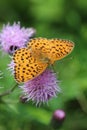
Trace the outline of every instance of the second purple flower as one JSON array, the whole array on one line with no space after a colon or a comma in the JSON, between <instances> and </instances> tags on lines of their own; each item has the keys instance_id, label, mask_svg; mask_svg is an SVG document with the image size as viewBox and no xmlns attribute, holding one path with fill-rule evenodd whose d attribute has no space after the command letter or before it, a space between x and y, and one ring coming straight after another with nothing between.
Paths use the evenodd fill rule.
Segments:
<instances>
[{"instance_id":1,"label":"second purple flower","mask_svg":"<svg viewBox=\"0 0 87 130\"><path fill-rule=\"evenodd\" d=\"M26 28L22 27L22 29L19 22L17 24L15 23L12 25L9 24L9 23L6 25L4 25L0 33L0 39L1 47L2 51L7 52L5 53L13 54L15 50L19 48L24 47L29 40L31 36L32 37L35 33L37 31L33 28Z\"/></svg>"}]
</instances>

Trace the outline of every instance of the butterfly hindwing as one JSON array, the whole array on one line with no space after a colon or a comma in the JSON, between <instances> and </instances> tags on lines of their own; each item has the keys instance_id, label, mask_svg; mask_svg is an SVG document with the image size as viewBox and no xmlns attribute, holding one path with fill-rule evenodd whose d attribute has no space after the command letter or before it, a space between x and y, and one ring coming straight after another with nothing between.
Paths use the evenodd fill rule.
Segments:
<instances>
[{"instance_id":1,"label":"butterfly hindwing","mask_svg":"<svg viewBox=\"0 0 87 130\"><path fill-rule=\"evenodd\" d=\"M15 52L13 56L14 64L15 62L14 71L15 79L19 82L25 82L34 78L41 74L46 68L48 65L47 63L42 62L38 59L32 56L32 55L31 51L27 48L22 48L16 51Z\"/></svg>"}]
</instances>

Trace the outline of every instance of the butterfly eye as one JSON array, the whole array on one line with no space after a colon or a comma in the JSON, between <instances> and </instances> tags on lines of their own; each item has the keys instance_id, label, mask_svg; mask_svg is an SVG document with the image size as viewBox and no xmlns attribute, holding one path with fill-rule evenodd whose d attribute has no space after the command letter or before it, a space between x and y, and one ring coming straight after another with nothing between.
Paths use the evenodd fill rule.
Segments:
<instances>
[{"instance_id":1,"label":"butterfly eye","mask_svg":"<svg viewBox=\"0 0 87 130\"><path fill-rule=\"evenodd\" d=\"M9 49L9 54L12 54L16 51L14 50L20 49L18 48L20 47L11 45Z\"/></svg>"}]
</instances>

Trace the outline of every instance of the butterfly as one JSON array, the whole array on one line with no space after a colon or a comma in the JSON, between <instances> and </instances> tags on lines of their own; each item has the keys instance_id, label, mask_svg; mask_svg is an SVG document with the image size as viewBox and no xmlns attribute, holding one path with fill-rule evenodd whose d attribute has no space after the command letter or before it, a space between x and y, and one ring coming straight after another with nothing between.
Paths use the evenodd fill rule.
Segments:
<instances>
[{"instance_id":1,"label":"butterfly","mask_svg":"<svg viewBox=\"0 0 87 130\"><path fill-rule=\"evenodd\" d=\"M38 38L33 38L35 39L31 39L27 45L27 47L18 49L18 51L17 49L13 55L13 60L15 64L14 69L14 74L16 81L21 82L26 82L35 78L43 72L49 65L54 63L54 62L63 58L72 52L72 51L74 47L74 43L70 41L66 40L58 39L54 39Z\"/></svg>"}]
</instances>

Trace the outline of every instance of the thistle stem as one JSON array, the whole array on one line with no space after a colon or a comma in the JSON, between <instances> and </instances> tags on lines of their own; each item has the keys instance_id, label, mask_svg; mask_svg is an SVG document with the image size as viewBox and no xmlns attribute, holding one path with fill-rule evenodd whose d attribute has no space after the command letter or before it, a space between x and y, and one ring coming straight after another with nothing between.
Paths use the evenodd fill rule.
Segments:
<instances>
[{"instance_id":1,"label":"thistle stem","mask_svg":"<svg viewBox=\"0 0 87 130\"><path fill-rule=\"evenodd\" d=\"M84 94L82 93L84 92L80 92L78 96L77 95L77 99L83 111L87 114L87 100Z\"/></svg>"},{"instance_id":2,"label":"thistle stem","mask_svg":"<svg viewBox=\"0 0 87 130\"><path fill-rule=\"evenodd\" d=\"M14 90L18 85L18 83L16 83L11 89L7 90L4 92L0 94L0 98L4 96L8 95L14 91Z\"/></svg>"}]
</instances>

